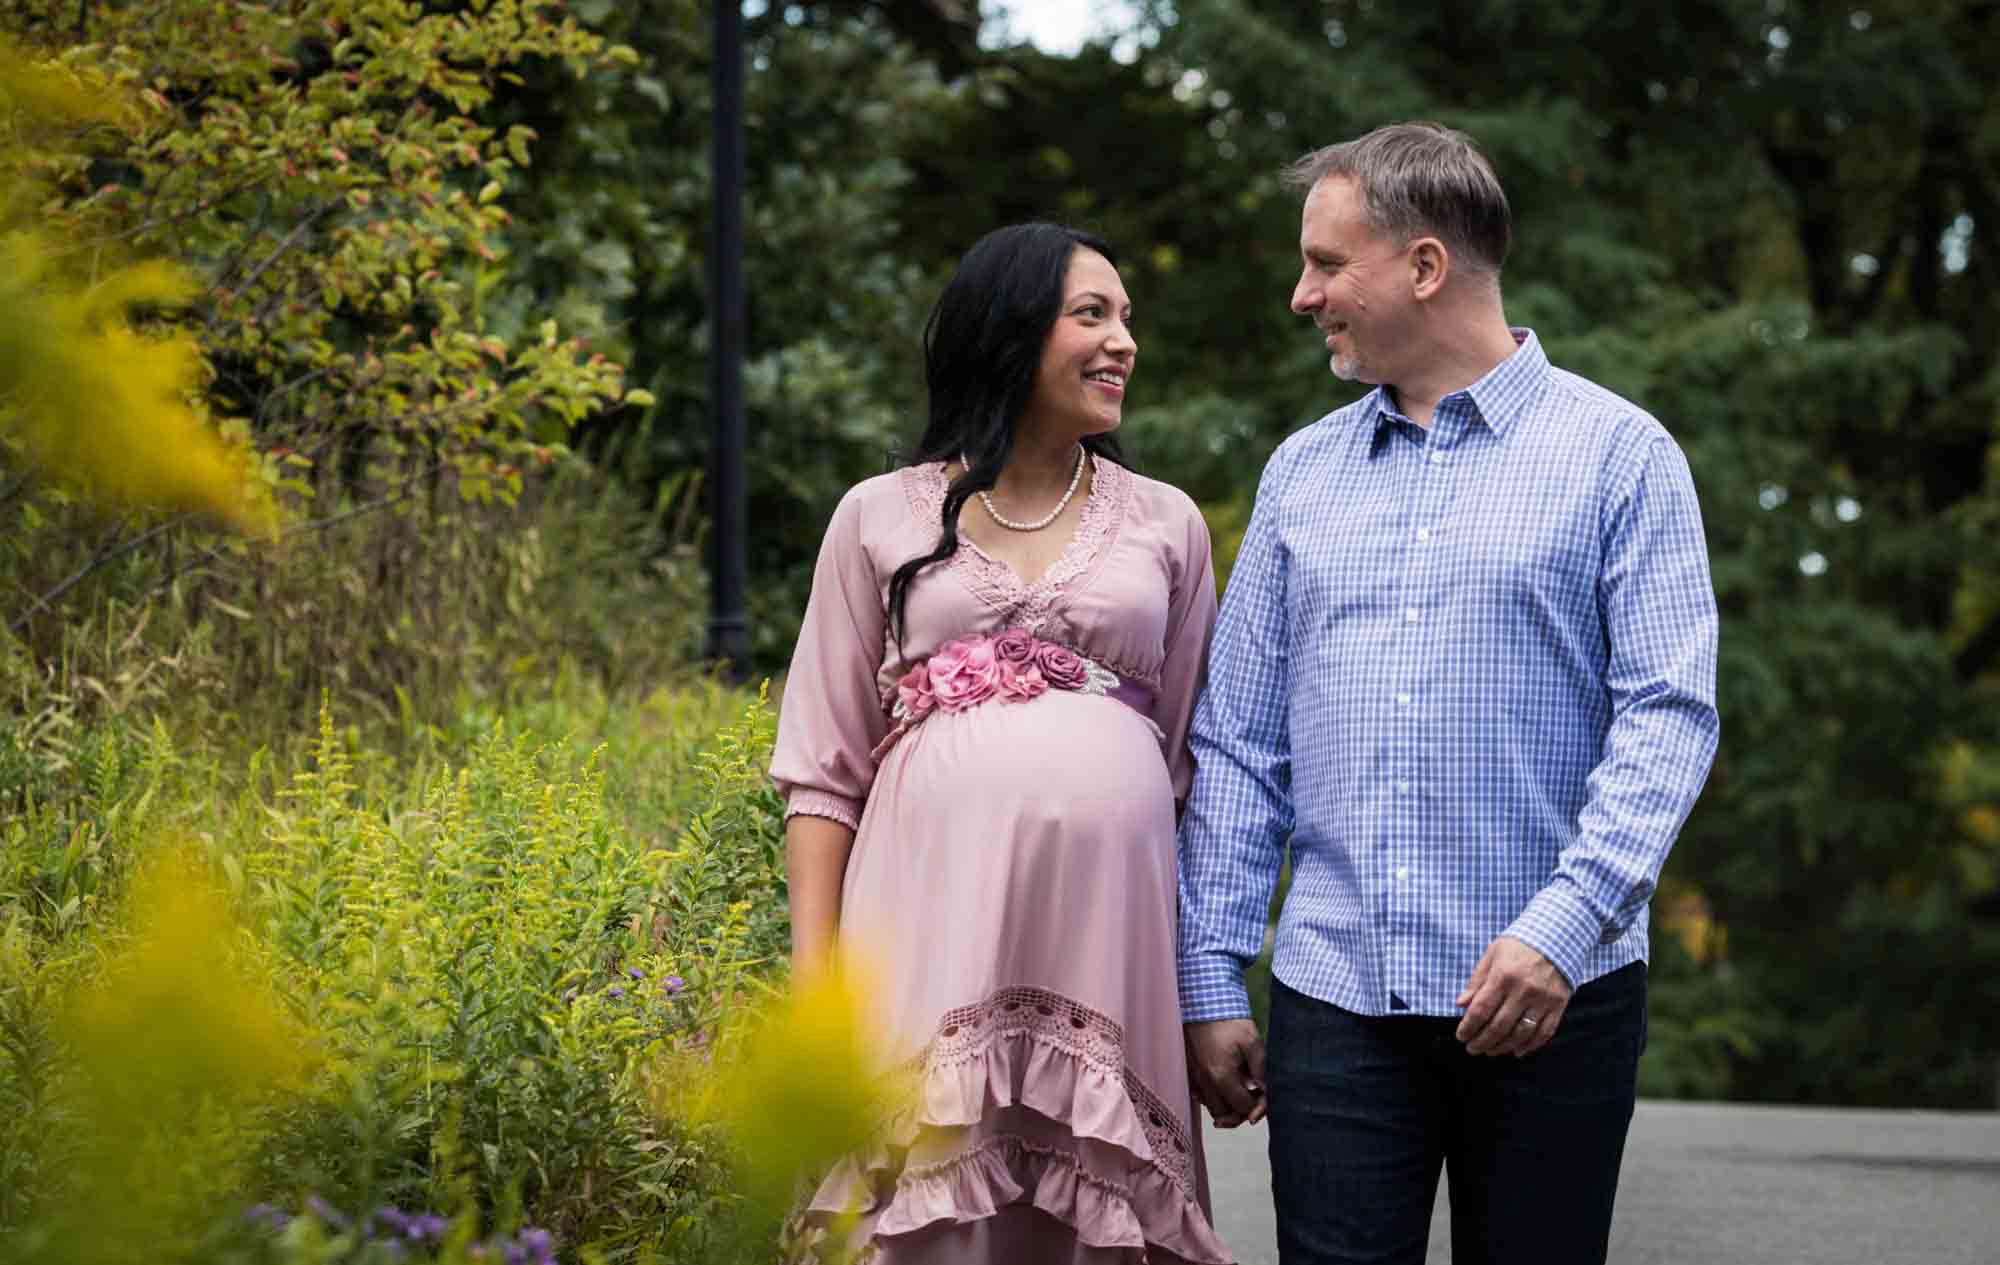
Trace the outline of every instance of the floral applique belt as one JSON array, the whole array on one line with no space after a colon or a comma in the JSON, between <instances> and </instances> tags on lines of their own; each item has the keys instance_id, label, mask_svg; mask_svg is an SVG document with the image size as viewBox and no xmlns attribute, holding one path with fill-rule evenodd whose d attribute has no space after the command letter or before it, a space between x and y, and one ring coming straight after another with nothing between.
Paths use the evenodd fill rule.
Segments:
<instances>
[{"instance_id":1,"label":"floral applique belt","mask_svg":"<svg viewBox=\"0 0 2000 1265\"><path fill-rule=\"evenodd\" d=\"M974 634L947 642L926 659L918 662L898 681L890 716L895 725L871 753L878 760L906 733L935 712L961 712L991 701L1013 703L1031 700L1051 690L1110 697L1130 706L1164 742L1164 736L1150 716L1155 692L1141 683L1127 681L1111 670L1064 645L1037 637L1016 627L994 634Z\"/></svg>"}]
</instances>

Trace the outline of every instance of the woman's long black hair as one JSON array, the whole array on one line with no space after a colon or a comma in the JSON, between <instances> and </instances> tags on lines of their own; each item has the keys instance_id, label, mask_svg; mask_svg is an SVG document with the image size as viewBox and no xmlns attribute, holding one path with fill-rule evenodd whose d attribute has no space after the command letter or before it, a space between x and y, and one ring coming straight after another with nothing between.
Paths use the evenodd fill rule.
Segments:
<instances>
[{"instance_id":1,"label":"woman's long black hair","mask_svg":"<svg viewBox=\"0 0 2000 1265\"><path fill-rule=\"evenodd\" d=\"M901 646L909 588L919 571L952 556L957 549L959 512L972 495L993 488L1011 453L1016 424L1032 395L1044 346L1060 314L1069 261L1077 248L1092 250L1117 265L1111 248L1096 236L1067 226L1035 222L998 229L982 238L965 254L930 314L924 337L929 408L927 425L908 463L967 459L971 468L950 484L942 506L940 538L931 552L908 560L893 573L889 588L889 628ZM1115 436L1110 433L1083 438L1087 451L1124 464Z\"/></svg>"}]
</instances>

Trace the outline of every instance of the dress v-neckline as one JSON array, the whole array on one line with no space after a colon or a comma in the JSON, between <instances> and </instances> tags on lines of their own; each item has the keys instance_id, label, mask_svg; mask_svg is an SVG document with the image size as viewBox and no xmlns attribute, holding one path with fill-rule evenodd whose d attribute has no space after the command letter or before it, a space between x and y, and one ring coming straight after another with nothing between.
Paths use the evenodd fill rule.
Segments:
<instances>
[{"instance_id":1,"label":"dress v-neckline","mask_svg":"<svg viewBox=\"0 0 2000 1265\"><path fill-rule=\"evenodd\" d=\"M958 536L962 545L977 554L984 562L1005 572L1013 589L1023 594L1033 592L1068 561L1083 539L1093 500L1100 496L1101 486L1100 472L1102 464L1092 455L1087 458L1091 464L1089 484L1069 538L1055 557L1032 581L1025 578L1013 564L990 553L961 528ZM948 479L949 462L943 467Z\"/></svg>"},{"instance_id":2,"label":"dress v-neckline","mask_svg":"<svg viewBox=\"0 0 2000 1265\"><path fill-rule=\"evenodd\" d=\"M1023 577L1012 565L990 554L961 531L958 550L948 564L974 591L996 608L1020 612L1029 617L1022 622L1031 623L1047 615L1062 589L1094 562L1113 532L1127 474L1122 466L1091 454L1090 486L1070 538L1055 560L1031 581ZM949 481L947 463L937 462L909 469L916 479L912 504L930 530L935 531Z\"/></svg>"}]
</instances>

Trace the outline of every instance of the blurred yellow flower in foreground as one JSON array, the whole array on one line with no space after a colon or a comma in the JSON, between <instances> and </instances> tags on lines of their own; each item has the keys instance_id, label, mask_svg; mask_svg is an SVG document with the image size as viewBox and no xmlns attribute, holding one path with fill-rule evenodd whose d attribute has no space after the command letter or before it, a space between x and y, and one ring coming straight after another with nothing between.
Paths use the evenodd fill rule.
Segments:
<instances>
[{"instance_id":1,"label":"blurred yellow flower in foreground","mask_svg":"<svg viewBox=\"0 0 2000 1265\"><path fill-rule=\"evenodd\" d=\"M227 442L199 408L207 367L197 341L185 331L146 334L132 324L133 310L183 308L200 289L188 272L165 262L122 263L97 244L71 242L51 228L44 212L49 196L42 157L79 146L89 125L120 123L130 116L118 95L102 84L84 83L65 66L38 63L0 41L0 231L0 443L15 445L46 477L113 507L194 512L249 534L269 534L275 527L275 509L244 445Z\"/></svg>"},{"instance_id":2,"label":"blurred yellow flower in foreground","mask_svg":"<svg viewBox=\"0 0 2000 1265\"><path fill-rule=\"evenodd\" d=\"M850 971L825 973L800 981L725 1039L703 1075L673 1078L690 1119L719 1125L737 1152L739 1193L746 1199L751 1223L768 1223L782 1216L802 1190L801 1181L815 1179L838 1159L877 1140L891 1115L905 1105L914 1083L886 1068L874 1042L864 1002L866 975Z\"/></svg>"},{"instance_id":3,"label":"blurred yellow flower in foreground","mask_svg":"<svg viewBox=\"0 0 2000 1265\"><path fill-rule=\"evenodd\" d=\"M193 1241L245 1187L248 1164L270 1124L263 1108L304 1087L309 1045L305 1032L288 1018L255 967L256 945L233 922L224 896L196 858L170 852L135 875L125 935L54 1017L75 1064L73 1161L67 1180L44 1210L38 1259L51 1265L134 1265L160 1259L163 1244Z\"/></svg>"},{"instance_id":4,"label":"blurred yellow flower in foreground","mask_svg":"<svg viewBox=\"0 0 2000 1265\"><path fill-rule=\"evenodd\" d=\"M195 406L207 368L195 339L184 332L151 336L132 327L127 315L134 306L176 307L193 298L194 284L184 272L165 263L147 262L124 267L92 285L79 285L57 268L55 245L40 233L24 230L8 234L0 250L0 433L18 439L29 459L48 477L113 506L201 513L246 533L269 534L275 523L272 505L244 447L227 442Z\"/></svg>"},{"instance_id":5,"label":"blurred yellow flower in foreground","mask_svg":"<svg viewBox=\"0 0 2000 1265\"><path fill-rule=\"evenodd\" d=\"M298 1084L304 1070L304 1038L245 960L250 944L236 925L217 886L192 858L171 856L151 865L134 880L129 938L73 1000L60 1020L89 1088L86 1106L115 1135L127 1138L152 1126L172 1131L190 1113L213 1107L235 1108L275 1090Z\"/></svg>"},{"instance_id":6,"label":"blurred yellow flower in foreground","mask_svg":"<svg viewBox=\"0 0 2000 1265\"><path fill-rule=\"evenodd\" d=\"M106 91L103 84L85 84L71 68L39 61L8 41L0 40L0 100L15 117L10 126L46 129L95 123L119 125L131 118L116 95Z\"/></svg>"}]
</instances>

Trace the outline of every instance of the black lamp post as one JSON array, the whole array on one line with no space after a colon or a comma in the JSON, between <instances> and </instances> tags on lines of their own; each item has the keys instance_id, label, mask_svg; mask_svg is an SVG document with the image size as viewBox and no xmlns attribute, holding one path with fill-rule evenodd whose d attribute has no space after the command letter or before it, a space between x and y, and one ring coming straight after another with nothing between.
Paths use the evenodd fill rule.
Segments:
<instances>
[{"instance_id":1,"label":"black lamp post","mask_svg":"<svg viewBox=\"0 0 2000 1265\"><path fill-rule=\"evenodd\" d=\"M743 269L744 95L741 0L715 0L713 37L713 238L710 251L711 334L710 397L714 411L709 480L711 520L711 566L712 596L707 655L734 679L743 679L747 657L745 432L742 379L745 333Z\"/></svg>"}]
</instances>

